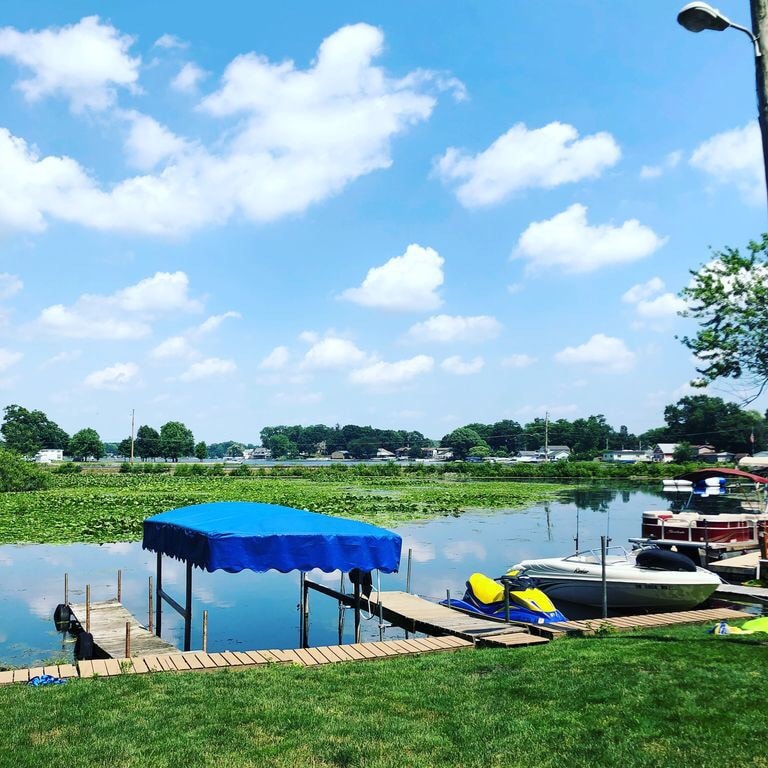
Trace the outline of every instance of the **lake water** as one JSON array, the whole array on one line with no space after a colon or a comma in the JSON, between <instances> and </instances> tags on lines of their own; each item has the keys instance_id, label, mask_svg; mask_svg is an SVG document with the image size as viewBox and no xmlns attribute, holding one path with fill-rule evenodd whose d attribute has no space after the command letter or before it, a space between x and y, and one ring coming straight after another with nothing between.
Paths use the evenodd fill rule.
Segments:
<instances>
[{"instance_id":1,"label":"lake water","mask_svg":"<svg viewBox=\"0 0 768 768\"><path fill-rule=\"evenodd\" d=\"M413 550L412 592L440 600L450 588L452 596L463 596L465 579L476 570L495 577L524 558L565 555L573 551L578 518L580 548L599 547L601 535L610 534L614 544L627 545L627 538L640 535L642 510L667 507L667 500L649 490L590 488L571 492L561 501L537 505L523 510L475 510L456 517L444 517L394 528L403 538L401 573L381 576L382 589L405 589L407 552ZM72 656L72 640L55 631L51 617L57 604L63 601L64 573L69 573L70 602L84 602L85 586L89 583L93 602L116 597L117 569L122 571L122 602L144 624L148 613L148 576L154 576L156 555L143 550L138 543L0 546L0 665L29 666L61 655ZM209 612L208 651L296 648L299 634L299 574L205 572L194 568L192 648L201 648L203 609ZM338 607L336 601L313 592L311 596L310 642L314 645L338 643ZM163 560L164 590L183 603L184 566L168 557ZM183 620L166 604L163 613L163 638L179 646L182 642ZM363 621L363 639L378 639L377 618ZM312 572L309 577L338 588L340 575ZM352 640L352 613L347 611L344 641ZM385 637L402 638L401 630L388 627Z\"/></svg>"}]
</instances>

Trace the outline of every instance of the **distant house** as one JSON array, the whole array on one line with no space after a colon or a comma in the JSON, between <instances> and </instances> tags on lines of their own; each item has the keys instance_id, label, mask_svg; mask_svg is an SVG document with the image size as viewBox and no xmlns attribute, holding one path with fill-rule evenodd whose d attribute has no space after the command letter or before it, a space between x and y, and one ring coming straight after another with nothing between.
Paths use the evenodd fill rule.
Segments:
<instances>
[{"instance_id":1,"label":"distant house","mask_svg":"<svg viewBox=\"0 0 768 768\"><path fill-rule=\"evenodd\" d=\"M534 463L539 462L543 460L539 451L519 451L514 459L518 462L525 463Z\"/></svg>"},{"instance_id":2,"label":"distant house","mask_svg":"<svg viewBox=\"0 0 768 768\"><path fill-rule=\"evenodd\" d=\"M386 449L382 448L378 448L376 454L374 458L377 460L396 460L396 454Z\"/></svg>"},{"instance_id":3,"label":"distant house","mask_svg":"<svg viewBox=\"0 0 768 768\"><path fill-rule=\"evenodd\" d=\"M655 445L652 454L652 460L655 462L671 463L673 460L673 456L676 449L677 449L678 443L661 443Z\"/></svg>"},{"instance_id":4,"label":"distant house","mask_svg":"<svg viewBox=\"0 0 768 768\"><path fill-rule=\"evenodd\" d=\"M63 461L64 455L63 449L40 449L34 457L34 461L40 463L51 463L55 461Z\"/></svg>"},{"instance_id":5,"label":"distant house","mask_svg":"<svg viewBox=\"0 0 768 768\"><path fill-rule=\"evenodd\" d=\"M609 463L628 463L649 462L653 460L653 456L651 451L647 449L645 450L622 449L620 450L612 450L604 451L602 455L602 461Z\"/></svg>"},{"instance_id":6,"label":"distant house","mask_svg":"<svg viewBox=\"0 0 768 768\"><path fill-rule=\"evenodd\" d=\"M718 452L707 453L699 457L700 459L708 463L734 463L736 455L734 453L725 451L720 451Z\"/></svg>"},{"instance_id":7,"label":"distant house","mask_svg":"<svg viewBox=\"0 0 768 768\"><path fill-rule=\"evenodd\" d=\"M270 449L263 447L257 447L250 450L250 456L246 455L246 451L244 451L244 457L252 459L260 459L267 460L272 458Z\"/></svg>"},{"instance_id":8,"label":"distant house","mask_svg":"<svg viewBox=\"0 0 768 768\"><path fill-rule=\"evenodd\" d=\"M706 444L704 445L693 445L691 448L691 456L693 460L698 459L706 461L709 461L708 457L716 454L715 446Z\"/></svg>"},{"instance_id":9,"label":"distant house","mask_svg":"<svg viewBox=\"0 0 768 768\"><path fill-rule=\"evenodd\" d=\"M397 449L396 449L395 453L398 460L405 460L409 458L410 450L412 450L408 447L402 447Z\"/></svg>"},{"instance_id":10,"label":"distant house","mask_svg":"<svg viewBox=\"0 0 768 768\"><path fill-rule=\"evenodd\" d=\"M428 460L445 461L453 459L453 453L451 447L423 447L421 450L424 459Z\"/></svg>"},{"instance_id":11,"label":"distant house","mask_svg":"<svg viewBox=\"0 0 768 768\"><path fill-rule=\"evenodd\" d=\"M549 445L546 449L543 447L539 448L538 453L541 461L553 461L566 460L570 458L571 450L568 446Z\"/></svg>"},{"instance_id":12,"label":"distant house","mask_svg":"<svg viewBox=\"0 0 768 768\"><path fill-rule=\"evenodd\" d=\"M348 460L352 458L351 452L344 450L338 450L331 453L330 458L334 460Z\"/></svg>"}]
</instances>

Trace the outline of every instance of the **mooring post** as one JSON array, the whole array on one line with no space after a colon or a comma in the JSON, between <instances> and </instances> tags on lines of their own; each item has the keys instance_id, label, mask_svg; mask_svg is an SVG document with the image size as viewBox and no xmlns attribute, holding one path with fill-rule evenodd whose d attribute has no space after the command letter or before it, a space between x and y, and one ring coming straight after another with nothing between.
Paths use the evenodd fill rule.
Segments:
<instances>
[{"instance_id":1,"label":"mooring post","mask_svg":"<svg viewBox=\"0 0 768 768\"><path fill-rule=\"evenodd\" d=\"M306 574L302 571L300 574L300 648L307 648L309 644L309 589L306 582Z\"/></svg>"},{"instance_id":2,"label":"mooring post","mask_svg":"<svg viewBox=\"0 0 768 768\"><path fill-rule=\"evenodd\" d=\"M380 572L377 568L377 595L379 610L379 636L381 642L384 638L383 608L382 599L381 595Z\"/></svg>"},{"instance_id":3,"label":"mooring post","mask_svg":"<svg viewBox=\"0 0 768 768\"><path fill-rule=\"evenodd\" d=\"M406 592L410 594L411 592L412 561L412 548L408 549L407 567L406 588Z\"/></svg>"},{"instance_id":4,"label":"mooring post","mask_svg":"<svg viewBox=\"0 0 768 768\"><path fill-rule=\"evenodd\" d=\"M117 572L117 598L118 602L121 602L122 592L122 571L119 569Z\"/></svg>"},{"instance_id":5,"label":"mooring post","mask_svg":"<svg viewBox=\"0 0 768 768\"><path fill-rule=\"evenodd\" d=\"M343 636L345 620L345 606L342 600L339 598L338 605L338 611L339 615L338 622L338 635L339 645L343 644ZM341 574L339 592L341 595L345 595L345 575L343 571Z\"/></svg>"},{"instance_id":6,"label":"mooring post","mask_svg":"<svg viewBox=\"0 0 768 768\"><path fill-rule=\"evenodd\" d=\"M90 585L86 585L86 632L90 632L90 614L91 610L90 603Z\"/></svg>"},{"instance_id":7,"label":"mooring post","mask_svg":"<svg viewBox=\"0 0 768 768\"><path fill-rule=\"evenodd\" d=\"M64 575L64 604L67 605L69 604L68 595L68 575L66 572Z\"/></svg>"},{"instance_id":8,"label":"mooring post","mask_svg":"<svg viewBox=\"0 0 768 768\"><path fill-rule=\"evenodd\" d=\"M191 632L192 610L192 562L188 560L186 563L186 590L185 611L184 618L185 622L184 629L184 651L189 651L191 648Z\"/></svg>"},{"instance_id":9,"label":"mooring post","mask_svg":"<svg viewBox=\"0 0 768 768\"><path fill-rule=\"evenodd\" d=\"M158 637L161 637L162 611L162 598L161 594L162 590L162 555L158 550L156 564L156 587L155 598L156 602L155 607L155 632Z\"/></svg>"},{"instance_id":10,"label":"mooring post","mask_svg":"<svg viewBox=\"0 0 768 768\"><path fill-rule=\"evenodd\" d=\"M354 642L359 644L361 635L361 596L359 579L356 579L354 586Z\"/></svg>"},{"instance_id":11,"label":"mooring post","mask_svg":"<svg viewBox=\"0 0 768 768\"><path fill-rule=\"evenodd\" d=\"M208 633L208 611L204 609L202 616L202 649L204 653L207 653Z\"/></svg>"},{"instance_id":12,"label":"mooring post","mask_svg":"<svg viewBox=\"0 0 768 768\"><path fill-rule=\"evenodd\" d=\"M608 614L607 587L606 562L607 551L606 540L606 536L601 536L601 565L602 593L602 618L607 618Z\"/></svg>"},{"instance_id":13,"label":"mooring post","mask_svg":"<svg viewBox=\"0 0 768 768\"><path fill-rule=\"evenodd\" d=\"M152 576L149 576L148 581L148 629L151 634L153 631L153 597L152 580Z\"/></svg>"},{"instance_id":14,"label":"mooring post","mask_svg":"<svg viewBox=\"0 0 768 768\"><path fill-rule=\"evenodd\" d=\"M125 658L130 658L131 654L131 625L129 621L126 621L125 626Z\"/></svg>"}]
</instances>

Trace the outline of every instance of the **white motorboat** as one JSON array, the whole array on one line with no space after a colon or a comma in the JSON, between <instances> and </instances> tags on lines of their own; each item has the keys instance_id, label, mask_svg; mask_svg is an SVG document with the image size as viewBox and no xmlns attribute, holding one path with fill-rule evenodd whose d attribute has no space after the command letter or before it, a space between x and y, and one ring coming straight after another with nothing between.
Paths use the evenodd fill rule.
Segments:
<instances>
[{"instance_id":1,"label":"white motorboat","mask_svg":"<svg viewBox=\"0 0 768 768\"><path fill-rule=\"evenodd\" d=\"M605 566L608 607L612 609L651 609L672 608L683 609L695 607L705 601L716 589L721 580L716 574L694 565L690 559L677 553L655 548L648 548L629 553L622 547L607 547ZM600 607L603 600L602 559L600 549L578 552L568 557L525 560L511 569L533 579L535 584L553 600Z\"/></svg>"}]
</instances>

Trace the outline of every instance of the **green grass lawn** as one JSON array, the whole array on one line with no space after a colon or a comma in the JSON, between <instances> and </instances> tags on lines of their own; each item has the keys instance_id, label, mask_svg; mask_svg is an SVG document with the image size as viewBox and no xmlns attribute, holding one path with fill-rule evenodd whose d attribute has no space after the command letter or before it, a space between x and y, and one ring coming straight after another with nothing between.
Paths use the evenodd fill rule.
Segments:
<instances>
[{"instance_id":1,"label":"green grass lawn","mask_svg":"<svg viewBox=\"0 0 768 768\"><path fill-rule=\"evenodd\" d=\"M76 681L50 688L6 687L0 690L0 708L4 720L0 766L151 766L285 766L291 768L338 766L534 767L617 766L768 766L765 696L768 685L768 640L764 634L748 638L713 638L699 627L556 641L545 646L507 650L466 651L315 668L273 667L244 671L151 675Z\"/></svg>"}]
</instances>

